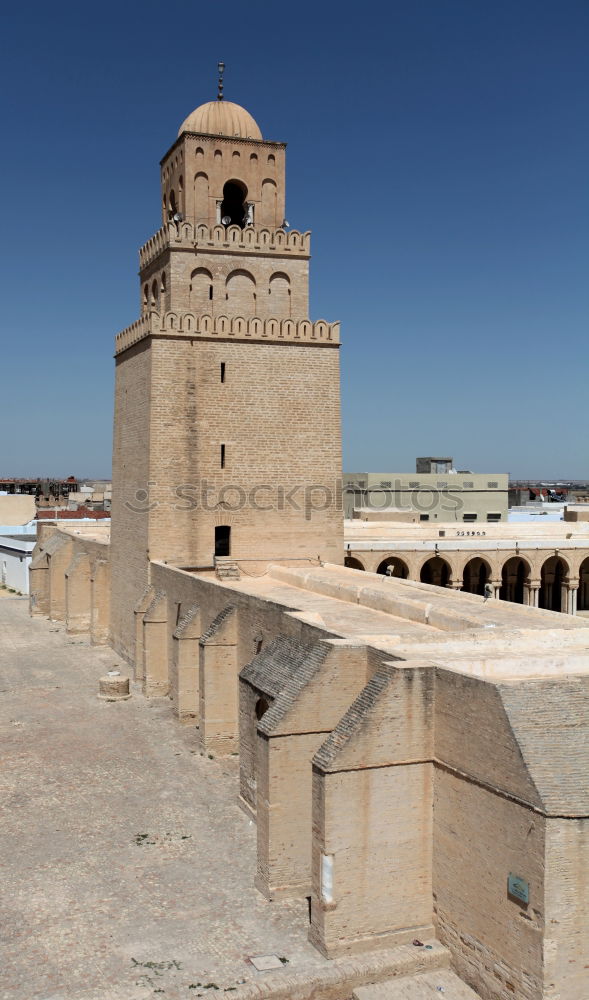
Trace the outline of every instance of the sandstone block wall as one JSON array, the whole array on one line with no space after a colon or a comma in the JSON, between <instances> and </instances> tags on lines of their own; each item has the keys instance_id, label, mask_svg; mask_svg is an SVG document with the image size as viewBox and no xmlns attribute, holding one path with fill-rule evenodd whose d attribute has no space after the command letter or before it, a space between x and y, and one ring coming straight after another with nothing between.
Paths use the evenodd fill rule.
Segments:
<instances>
[{"instance_id":1,"label":"sandstone block wall","mask_svg":"<svg viewBox=\"0 0 589 1000\"><path fill-rule=\"evenodd\" d=\"M239 561L324 560L340 562L343 552L339 483L339 385L337 349L290 345L160 340L152 339L149 348L131 349L119 358L117 373L117 426L123 421L125 429L115 433L113 476L112 582L113 643L131 662L134 658L133 609L148 583L148 558L196 568L214 565L215 526L226 523L231 529L231 556Z\"/></svg>"},{"instance_id":2,"label":"sandstone block wall","mask_svg":"<svg viewBox=\"0 0 589 1000\"><path fill-rule=\"evenodd\" d=\"M350 702L363 687L367 676L366 647L360 644L337 639L314 645L299 661L264 715L258 720L250 716L250 727L257 726L254 785L258 769L266 781L257 783L258 864L257 887L271 899L279 894L309 895L311 885L312 807L311 762L316 751L336 724ZM247 692L240 705L240 715L252 707L245 683L239 687ZM251 729L242 717L241 729L247 740L251 737ZM245 767L249 766L247 745ZM271 661L266 668L274 673ZM240 677L249 676L246 669Z\"/></svg>"},{"instance_id":3,"label":"sandstone block wall","mask_svg":"<svg viewBox=\"0 0 589 1000\"><path fill-rule=\"evenodd\" d=\"M142 619L143 625L143 668L142 672L143 690L146 697L162 697L168 695L170 690L168 645L169 627L170 623L169 618L167 597L163 591L156 591L154 596Z\"/></svg>"},{"instance_id":4,"label":"sandstone block wall","mask_svg":"<svg viewBox=\"0 0 589 1000\"><path fill-rule=\"evenodd\" d=\"M315 752L323 741L325 733L301 733L284 738L268 739L262 734L258 738L256 764L257 781L256 796L257 840L257 856L256 887L269 899L287 896L310 896L311 880L311 824L312 820L310 763Z\"/></svg>"},{"instance_id":5,"label":"sandstone block wall","mask_svg":"<svg viewBox=\"0 0 589 1000\"><path fill-rule=\"evenodd\" d=\"M539 1000L543 995L543 940L545 920L544 893L544 854L545 818L516 803L438 767L435 776L433 885L436 925L439 939L451 948L454 964L460 976L486 1000L497 1000L508 993L526 1000ZM530 904L526 907L508 896L508 877L510 873L526 879L530 887Z\"/></svg>"},{"instance_id":6,"label":"sandstone block wall","mask_svg":"<svg viewBox=\"0 0 589 1000\"><path fill-rule=\"evenodd\" d=\"M172 635L172 650L169 658L170 668L170 693L177 717L184 722L196 722L199 716L199 641L202 631L199 608L194 604L182 617L177 618L178 624Z\"/></svg>"},{"instance_id":7,"label":"sandstone block wall","mask_svg":"<svg viewBox=\"0 0 589 1000\"><path fill-rule=\"evenodd\" d=\"M410 899L421 898L425 912L431 904L438 937L450 947L457 972L485 1000L507 998L576 1000L587 957L583 907L587 889L581 872L586 862L587 794L582 775L587 766L585 737L589 689L586 677L493 681L424 665L419 670L398 664L378 670L314 758L312 939L325 954L375 946L407 930L400 907L405 891L401 870L391 885L386 878L399 856L413 889ZM428 803L428 790L416 795L413 816L402 824L412 793L387 783L407 771L428 773L427 786L433 789L433 814L418 815L419 803ZM420 870L410 866L419 855L418 835L428 857L431 891L422 895ZM527 904L508 891L510 875L523 880L530 889ZM383 853L384 876L377 879L373 866L379 857L378 830L391 838ZM395 804L385 831L378 824L389 793ZM405 829L414 838L410 854L405 855ZM369 816L361 836L356 831L364 816ZM363 908L367 891L371 904Z\"/></svg>"},{"instance_id":8,"label":"sandstone block wall","mask_svg":"<svg viewBox=\"0 0 589 1000\"><path fill-rule=\"evenodd\" d=\"M328 957L402 942L433 933L431 903L432 774L431 764L414 764L410 766L354 770L327 775L322 791L316 782L313 815L313 884L311 941ZM321 861L325 857L332 859L334 904L324 898Z\"/></svg>"},{"instance_id":9,"label":"sandstone block wall","mask_svg":"<svg viewBox=\"0 0 589 1000\"><path fill-rule=\"evenodd\" d=\"M65 621L68 632L90 633L92 643L103 644L108 641L110 625L110 595L109 590L110 560L110 549L108 543L97 540L81 529L74 535L55 526L40 526L37 543L33 553L30 571L30 609L32 614L44 615L57 620Z\"/></svg>"},{"instance_id":10,"label":"sandstone block wall","mask_svg":"<svg viewBox=\"0 0 589 1000\"><path fill-rule=\"evenodd\" d=\"M134 608L148 585L150 460L149 453L149 418L151 387L151 353L143 342L126 352L124 364L117 360L115 387L111 525L111 632L113 647L131 663L135 661Z\"/></svg>"},{"instance_id":11,"label":"sandstone block wall","mask_svg":"<svg viewBox=\"0 0 589 1000\"><path fill-rule=\"evenodd\" d=\"M238 745L238 693L237 640L238 620L235 606L228 603L201 636L199 644L199 735L202 751L225 754L234 752Z\"/></svg>"},{"instance_id":12,"label":"sandstone block wall","mask_svg":"<svg viewBox=\"0 0 589 1000\"><path fill-rule=\"evenodd\" d=\"M92 600L91 585L92 567L89 555L74 548L71 561L65 572L65 616L67 631L71 633L82 633L90 631L92 615Z\"/></svg>"},{"instance_id":13,"label":"sandstone block wall","mask_svg":"<svg viewBox=\"0 0 589 1000\"><path fill-rule=\"evenodd\" d=\"M560 817L547 819L545 830L545 878L544 891L545 911L551 915L545 925L544 957L545 987L548 998L560 996L568 1000L588 994L589 968L588 947L589 933L589 820L582 818L568 819Z\"/></svg>"},{"instance_id":14,"label":"sandstone block wall","mask_svg":"<svg viewBox=\"0 0 589 1000\"><path fill-rule=\"evenodd\" d=\"M389 944L431 932L432 826L433 675L429 667L381 664L313 759L313 876L311 940L328 956ZM327 893L323 869L326 862L331 870L329 889Z\"/></svg>"},{"instance_id":15,"label":"sandstone block wall","mask_svg":"<svg viewBox=\"0 0 589 1000\"><path fill-rule=\"evenodd\" d=\"M111 618L110 599L111 584L110 569L110 552L106 551L103 556L96 558L92 564L90 580L91 588L90 600L91 604L90 617L91 623L90 627L92 642L96 644L108 644L110 640L110 622Z\"/></svg>"}]
</instances>

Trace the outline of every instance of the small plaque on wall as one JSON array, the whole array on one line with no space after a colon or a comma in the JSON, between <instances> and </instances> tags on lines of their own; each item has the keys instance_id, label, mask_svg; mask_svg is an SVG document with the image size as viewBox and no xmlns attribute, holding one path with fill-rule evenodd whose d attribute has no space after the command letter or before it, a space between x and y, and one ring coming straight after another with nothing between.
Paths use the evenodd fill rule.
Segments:
<instances>
[{"instance_id":1,"label":"small plaque on wall","mask_svg":"<svg viewBox=\"0 0 589 1000\"><path fill-rule=\"evenodd\" d=\"M529 902L529 883L520 877L510 873L508 877L508 895L518 900L523 903L528 904Z\"/></svg>"}]
</instances>

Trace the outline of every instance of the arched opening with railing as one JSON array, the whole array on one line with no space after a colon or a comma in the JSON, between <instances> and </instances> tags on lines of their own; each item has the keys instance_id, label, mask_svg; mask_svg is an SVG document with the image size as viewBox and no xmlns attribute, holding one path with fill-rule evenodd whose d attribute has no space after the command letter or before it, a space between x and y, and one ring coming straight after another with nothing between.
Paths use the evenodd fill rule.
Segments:
<instances>
[{"instance_id":1,"label":"arched opening with railing","mask_svg":"<svg viewBox=\"0 0 589 1000\"><path fill-rule=\"evenodd\" d=\"M490 579L490 568L486 561L477 556L469 560L464 567L463 574L463 584L462 588L464 592L485 596L485 588Z\"/></svg>"},{"instance_id":2,"label":"arched opening with railing","mask_svg":"<svg viewBox=\"0 0 589 1000\"><path fill-rule=\"evenodd\" d=\"M516 603L523 604L527 603L527 595L530 579L530 568L528 563L519 556L513 556L508 559L503 566L502 571L502 582L500 590L500 599Z\"/></svg>"},{"instance_id":3,"label":"arched opening with railing","mask_svg":"<svg viewBox=\"0 0 589 1000\"><path fill-rule=\"evenodd\" d=\"M226 182L223 188L223 199L221 205L221 221L224 226L236 225L243 229L246 223L247 209L246 199L247 197L247 187L240 181L234 179Z\"/></svg>"},{"instance_id":4,"label":"arched opening with railing","mask_svg":"<svg viewBox=\"0 0 589 1000\"><path fill-rule=\"evenodd\" d=\"M382 561L377 568L376 572L379 574L396 577L396 578L407 579L409 575L409 571L405 562L396 556L390 556Z\"/></svg>"},{"instance_id":5,"label":"arched opening with railing","mask_svg":"<svg viewBox=\"0 0 589 1000\"><path fill-rule=\"evenodd\" d=\"M450 581L451 571L449 564L441 556L433 556L425 562L421 568L420 575L421 582L432 585L443 587L447 587Z\"/></svg>"},{"instance_id":6,"label":"arched opening with railing","mask_svg":"<svg viewBox=\"0 0 589 1000\"><path fill-rule=\"evenodd\" d=\"M346 567L358 570L364 571L365 567L360 560L352 556L346 555L345 558L344 563Z\"/></svg>"},{"instance_id":7,"label":"arched opening with railing","mask_svg":"<svg viewBox=\"0 0 589 1000\"><path fill-rule=\"evenodd\" d=\"M579 571L579 583L577 599L577 611L585 612L589 613L589 556L581 564Z\"/></svg>"},{"instance_id":8,"label":"arched opening with railing","mask_svg":"<svg viewBox=\"0 0 589 1000\"><path fill-rule=\"evenodd\" d=\"M538 604L540 608L560 612L566 612L567 608L565 579L568 575L568 566L559 556L555 555L548 558L541 567L540 586L538 598Z\"/></svg>"}]
</instances>

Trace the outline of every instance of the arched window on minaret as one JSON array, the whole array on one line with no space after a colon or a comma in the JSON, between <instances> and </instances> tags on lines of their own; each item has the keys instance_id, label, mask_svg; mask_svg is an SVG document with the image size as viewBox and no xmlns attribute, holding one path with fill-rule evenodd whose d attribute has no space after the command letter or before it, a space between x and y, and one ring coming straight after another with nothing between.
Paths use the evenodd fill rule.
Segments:
<instances>
[{"instance_id":1,"label":"arched window on minaret","mask_svg":"<svg viewBox=\"0 0 589 1000\"><path fill-rule=\"evenodd\" d=\"M171 221L178 211L175 192L172 188L169 195L169 207L168 216Z\"/></svg>"},{"instance_id":2,"label":"arched window on minaret","mask_svg":"<svg viewBox=\"0 0 589 1000\"><path fill-rule=\"evenodd\" d=\"M231 180L225 183L223 190L223 200L221 206L221 222L225 225L237 225L244 229L247 216L247 206L246 202L247 194L247 188L243 183L237 180Z\"/></svg>"},{"instance_id":3,"label":"arched window on minaret","mask_svg":"<svg viewBox=\"0 0 589 1000\"><path fill-rule=\"evenodd\" d=\"M242 269L237 269L229 274L226 280L226 309L229 314L247 317L256 316L256 283L252 274Z\"/></svg>"},{"instance_id":4,"label":"arched window on minaret","mask_svg":"<svg viewBox=\"0 0 589 1000\"><path fill-rule=\"evenodd\" d=\"M277 188L276 183L271 178L266 178L262 183L262 193L261 206L262 216L261 221L262 225L274 227L280 220L276 220Z\"/></svg>"},{"instance_id":5,"label":"arched window on minaret","mask_svg":"<svg viewBox=\"0 0 589 1000\"><path fill-rule=\"evenodd\" d=\"M208 313L212 312L212 301L213 281L211 272L205 268L197 268L191 273L189 294L190 311L197 313Z\"/></svg>"},{"instance_id":6,"label":"arched window on minaret","mask_svg":"<svg viewBox=\"0 0 589 1000\"><path fill-rule=\"evenodd\" d=\"M274 272L270 278L268 291L269 293L269 315L281 319L291 317L291 296L290 281L287 275L282 272Z\"/></svg>"},{"instance_id":7,"label":"arched window on minaret","mask_svg":"<svg viewBox=\"0 0 589 1000\"><path fill-rule=\"evenodd\" d=\"M158 300L158 287L157 280L154 279L152 283L151 290L151 302L153 306L157 306Z\"/></svg>"},{"instance_id":8,"label":"arched window on minaret","mask_svg":"<svg viewBox=\"0 0 589 1000\"><path fill-rule=\"evenodd\" d=\"M208 222L209 216L209 185L208 176L205 172L199 171L194 178L194 216L196 223Z\"/></svg>"}]
</instances>

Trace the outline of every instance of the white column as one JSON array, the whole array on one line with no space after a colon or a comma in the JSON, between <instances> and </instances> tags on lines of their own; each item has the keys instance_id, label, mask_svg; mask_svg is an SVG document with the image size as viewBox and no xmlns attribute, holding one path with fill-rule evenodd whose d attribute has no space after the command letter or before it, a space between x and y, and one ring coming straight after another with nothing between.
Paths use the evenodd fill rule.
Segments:
<instances>
[{"instance_id":1,"label":"white column","mask_svg":"<svg viewBox=\"0 0 589 1000\"><path fill-rule=\"evenodd\" d=\"M535 584L529 584L527 590L528 588L528 606L533 607L539 607L539 591L540 587Z\"/></svg>"},{"instance_id":2,"label":"white column","mask_svg":"<svg viewBox=\"0 0 589 1000\"><path fill-rule=\"evenodd\" d=\"M567 596L566 613L574 616L577 612L577 604L578 586L571 583L567 588Z\"/></svg>"},{"instance_id":3,"label":"white column","mask_svg":"<svg viewBox=\"0 0 589 1000\"><path fill-rule=\"evenodd\" d=\"M490 581L490 585L493 589L493 598L498 600L500 597L500 590L502 585L501 581Z\"/></svg>"}]
</instances>

